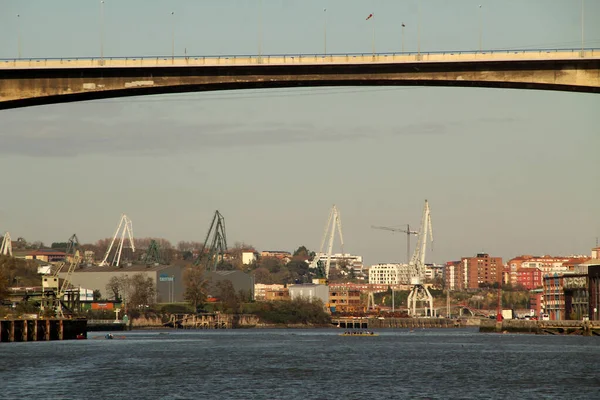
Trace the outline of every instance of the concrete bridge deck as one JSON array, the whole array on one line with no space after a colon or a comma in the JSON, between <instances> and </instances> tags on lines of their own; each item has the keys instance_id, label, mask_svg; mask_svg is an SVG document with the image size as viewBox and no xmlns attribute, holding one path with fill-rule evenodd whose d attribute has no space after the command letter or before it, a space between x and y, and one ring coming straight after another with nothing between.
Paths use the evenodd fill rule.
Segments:
<instances>
[{"instance_id":1,"label":"concrete bridge deck","mask_svg":"<svg viewBox=\"0 0 600 400\"><path fill-rule=\"evenodd\" d=\"M173 66L177 67L198 66L305 65L324 65L406 63L457 62L521 61L542 60L546 61L559 60L600 59L600 49L591 48L582 50L578 49L559 50L553 49L527 50L499 50L484 52L459 51L449 52L406 53L378 53L316 54L242 55L172 57L168 56L113 57L96 58L92 57L5 59L0 59L0 69L61 68L89 68L102 67L106 68L123 67L144 67Z\"/></svg>"},{"instance_id":2,"label":"concrete bridge deck","mask_svg":"<svg viewBox=\"0 0 600 400\"><path fill-rule=\"evenodd\" d=\"M600 93L600 49L587 49L583 51L574 49L522 51L364 54L185 57L176 58L172 57L43 59L0 60L0 109L66 102L141 95L241 89L332 86L450 86L529 89Z\"/></svg>"}]
</instances>

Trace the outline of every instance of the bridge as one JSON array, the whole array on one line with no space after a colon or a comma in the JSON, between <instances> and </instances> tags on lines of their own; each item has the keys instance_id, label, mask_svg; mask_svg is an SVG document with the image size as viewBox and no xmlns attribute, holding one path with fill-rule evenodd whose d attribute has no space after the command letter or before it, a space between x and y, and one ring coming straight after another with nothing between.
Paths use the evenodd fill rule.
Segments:
<instances>
[{"instance_id":1,"label":"bridge","mask_svg":"<svg viewBox=\"0 0 600 400\"><path fill-rule=\"evenodd\" d=\"M546 49L542 50L513 50L482 52L450 52L367 54L296 54L253 56L144 57L33 59L0 59L0 109L5 109L47 104L142 95L239 89L333 86L445 86L530 89L600 93L600 49Z\"/></svg>"}]
</instances>

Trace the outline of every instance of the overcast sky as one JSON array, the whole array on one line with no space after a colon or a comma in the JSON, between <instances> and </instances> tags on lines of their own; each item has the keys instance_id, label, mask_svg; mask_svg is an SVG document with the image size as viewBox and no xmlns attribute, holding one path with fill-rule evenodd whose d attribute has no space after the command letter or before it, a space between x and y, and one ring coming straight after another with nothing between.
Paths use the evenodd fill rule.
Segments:
<instances>
[{"instance_id":1,"label":"overcast sky","mask_svg":"<svg viewBox=\"0 0 600 400\"><path fill-rule=\"evenodd\" d=\"M600 95L561 92L467 88L371 88L273 89L157 96L84 102L0 111L0 231L32 241L64 241L75 232L83 243L111 236L123 211L131 217L136 237L156 236L170 239L203 241L215 208L225 216L229 243L243 241L261 249L293 250L301 244L317 251L330 206L335 203L341 212L346 252L363 255L367 263L405 261L405 236L371 229L371 225L402 226L419 224L424 198L430 201L435 243L426 261L441 262L484 252L507 259L520 254L588 254L600 233L598 202L600 195ZM375 26L377 51L400 51L402 21L405 25L405 50L417 49L418 1L317 1L263 0L260 19L260 0L178 1L106 0L104 4L104 56L166 55L171 53L171 32L174 25L176 54L198 55L223 54L257 54L261 29L263 53L314 53L323 51L325 16L329 52L371 52L372 22ZM477 49L481 19L483 48L576 48L581 46L581 1L545 0L468 1L422 0L421 5L421 51ZM22 57L98 56L100 52L100 0L0 0L0 58L16 58L19 31ZM585 2L585 47L600 47L600 1ZM364 20L372 12L375 21Z\"/></svg>"}]
</instances>

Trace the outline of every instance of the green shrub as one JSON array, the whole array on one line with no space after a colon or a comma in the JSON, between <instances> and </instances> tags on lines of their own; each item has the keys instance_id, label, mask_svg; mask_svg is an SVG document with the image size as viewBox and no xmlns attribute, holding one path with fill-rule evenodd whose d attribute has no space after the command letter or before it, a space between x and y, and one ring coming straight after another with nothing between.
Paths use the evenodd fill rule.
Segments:
<instances>
[{"instance_id":1,"label":"green shrub","mask_svg":"<svg viewBox=\"0 0 600 400\"><path fill-rule=\"evenodd\" d=\"M290 301L278 301L262 303L256 303L259 307L252 313L259 317L263 322L277 324L311 324L320 325L331 323L330 316L324 310L322 301L310 301L302 299L297 299Z\"/></svg>"}]
</instances>

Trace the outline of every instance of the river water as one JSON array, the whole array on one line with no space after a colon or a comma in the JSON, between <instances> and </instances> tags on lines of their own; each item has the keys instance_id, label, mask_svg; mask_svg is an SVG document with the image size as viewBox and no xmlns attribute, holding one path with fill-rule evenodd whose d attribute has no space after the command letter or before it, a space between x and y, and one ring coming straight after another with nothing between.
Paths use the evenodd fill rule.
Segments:
<instances>
[{"instance_id":1,"label":"river water","mask_svg":"<svg viewBox=\"0 0 600 400\"><path fill-rule=\"evenodd\" d=\"M473 329L380 330L378 337L339 337L340 329L290 330L171 331L114 332L115 340L106 340L101 332L88 334L88 340L55 342L6 343L0 344L0 399L354 399L600 399L600 338L575 336L546 336L479 333Z\"/></svg>"}]
</instances>

